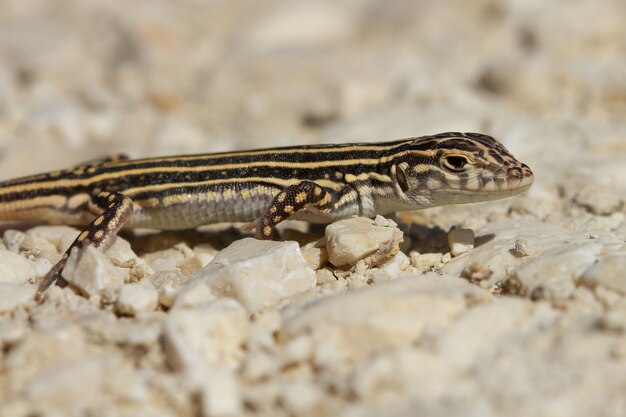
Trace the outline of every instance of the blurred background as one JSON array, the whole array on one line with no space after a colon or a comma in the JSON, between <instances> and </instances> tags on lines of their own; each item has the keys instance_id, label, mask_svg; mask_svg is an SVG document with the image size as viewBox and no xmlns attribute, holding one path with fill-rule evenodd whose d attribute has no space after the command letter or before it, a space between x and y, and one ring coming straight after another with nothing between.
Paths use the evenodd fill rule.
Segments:
<instances>
[{"instance_id":1,"label":"blurred background","mask_svg":"<svg viewBox=\"0 0 626 417\"><path fill-rule=\"evenodd\" d=\"M0 175L2 179L65 166L121 150L134 157L323 142L376 141L455 130L484 132L498 137L518 156L547 179L557 167L560 177L582 168L614 173L621 168L626 150L626 3L622 0L479 0L301 1L151 0L121 1L101 0L17 0L0 2Z\"/></svg>"}]
</instances>

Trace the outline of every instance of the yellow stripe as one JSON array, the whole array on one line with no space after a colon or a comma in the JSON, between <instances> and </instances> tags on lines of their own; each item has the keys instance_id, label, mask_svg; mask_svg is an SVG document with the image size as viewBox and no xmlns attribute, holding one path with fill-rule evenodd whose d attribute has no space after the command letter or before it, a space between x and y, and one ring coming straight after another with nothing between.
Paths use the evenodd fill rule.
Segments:
<instances>
[{"instance_id":1,"label":"yellow stripe","mask_svg":"<svg viewBox=\"0 0 626 417\"><path fill-rule=\"evenodd\" d=\"M381 151L390 150L405 145L414 141L414 138L392 145L369 145L365 144L355 145L335 145L335 147L305 148L300 148L286 149L276 148L272 150L256 150L201 154L174 156L115 161L103 163L103 166L111 165L114 166L122 166L131 165L135 163L181 161L186 161L200 159L213 159L242 156L265 155L305 153L323 153L365 151Z\"/></svg>"},{"instance_id":2,"label":"yellow stripe","mask_svg":"<svg viewBox=\"0 0 626 417\"><path fill-rule=\"evenodd\" d=\"M129 175L137 175L161 172L206 172L254 167L269 167L278 168L297 169L301 168L312 169L335 166L340 167L358 165L374 165L390 161L398 157L406 155L409 151L403 151L381 158L360 159L352 160L322 161L305 163L289 162L258 162L191 167L164 167L142 168L124 170L111 173L105 173L91 177L82 179L60 179L60 180L11 186L0 189L0 194L4 194L34 190L40 190L46 188L84 186L88 186L96 182L106 180L110 180ZM432 153L426 150L423 156L428 156ZM188 183L190 186L195 183Z\"/></svg>"}]
</instances>

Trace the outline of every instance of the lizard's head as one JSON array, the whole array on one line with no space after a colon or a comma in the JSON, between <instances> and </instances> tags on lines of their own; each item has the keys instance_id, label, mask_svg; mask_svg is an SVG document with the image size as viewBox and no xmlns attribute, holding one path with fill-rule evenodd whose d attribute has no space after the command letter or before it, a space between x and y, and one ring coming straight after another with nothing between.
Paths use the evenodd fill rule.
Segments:
<instances>
[{"instance_id":1,"label":"lizard's head","mask_svg":"<svg viewBox=\"0 0 626 417\"><path fill-rule=\"evenodd\" d=\"M406 156L400 163L392 165L391 172L398 192L409 202L420 205L429 206L485 201L508 197L526 191L533 182L533 174L528 166L518 161L502 144L492 137L475 133L446 133L414 139L410 146Z\"/></svg>"}]
</instances>

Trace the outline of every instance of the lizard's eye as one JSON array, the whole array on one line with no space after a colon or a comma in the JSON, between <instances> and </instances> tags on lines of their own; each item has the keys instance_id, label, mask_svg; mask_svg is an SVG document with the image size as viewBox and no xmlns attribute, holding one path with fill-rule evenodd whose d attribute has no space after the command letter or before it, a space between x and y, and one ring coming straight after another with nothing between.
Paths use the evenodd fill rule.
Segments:
<instances>
[{"instance_id":1,"label":"lizard's eye","mask_svg":"<svg viewBox=\"0 0 626 417\"><path fill-rule=\"evenodd\" d=\"M445 168L453 172L460 172L464 170L469 162L468 158L464 156L460 155L450 155L442 157L442 163Z\"/></svg>"}]
</instances>

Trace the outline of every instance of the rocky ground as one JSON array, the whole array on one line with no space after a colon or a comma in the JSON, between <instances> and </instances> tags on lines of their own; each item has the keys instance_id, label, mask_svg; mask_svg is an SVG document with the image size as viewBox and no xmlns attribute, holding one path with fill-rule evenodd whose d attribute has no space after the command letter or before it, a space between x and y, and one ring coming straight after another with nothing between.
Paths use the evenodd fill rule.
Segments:
<instances>
[{"instance_id":1,"label":"rocky ground","mask_svg":"<svg viewBox=\"0 0 626 417\"><path fill-rule=\"evenodd\" d=\"M286 225L283 242L258 242L229 227L177 233L125 233L106 254L91 249L71 258L64 275L79 291L51 287L40 305L31 299L37 282L79 232L67 226L5 225L0 248L0 416L240 416L625 416L626 410L626 9L623 0L527 1L264 1L71 1L18 0L2 2L0 21L0 179L64 167L117 151L143 156L318 142L373 141L455 130L492 133L535 172L536 183L526 195L497 202L402 213L395 219L351 219L308 234L301 224Z\"/></svg>"}]
</instances>

